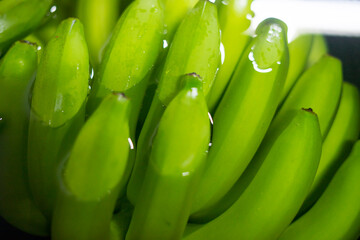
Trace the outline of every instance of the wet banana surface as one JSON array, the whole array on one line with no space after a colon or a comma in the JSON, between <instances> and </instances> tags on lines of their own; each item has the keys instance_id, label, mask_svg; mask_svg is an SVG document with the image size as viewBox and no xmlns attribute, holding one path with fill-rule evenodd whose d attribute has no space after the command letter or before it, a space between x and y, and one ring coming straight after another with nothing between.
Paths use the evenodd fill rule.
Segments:
<instances>
[{"instance_id":1,"label":"wet banana surface","mask_svg":"<svg viewBox=\"0 0 360 240\"><path fill-rule=\"evenodd\" d=\"M360 237L359 168L360 99L358 82L349 72L350 67L358 68L357 45L347 38L341 39L341 46L350 48L341 58L335 49L333 37L315 32L295 32L292 22L270 16L259 21L258 1L240 0L1 0L0 8L0 233L12 231L10 239L101 240L147 240L216 239L273 240L297 239L356 240Z\"/></svg>"}]
</instances>

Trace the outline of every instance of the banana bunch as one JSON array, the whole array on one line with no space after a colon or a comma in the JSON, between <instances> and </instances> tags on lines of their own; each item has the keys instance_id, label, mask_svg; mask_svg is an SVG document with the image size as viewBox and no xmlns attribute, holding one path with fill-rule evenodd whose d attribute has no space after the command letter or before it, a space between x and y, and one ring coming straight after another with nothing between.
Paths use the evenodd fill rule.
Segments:
<instances>
[{"instance_id":1,"label":"banana bunch","mask_svg":"<svg viewBox=\"0 0 360 240\"><path fill-rule=\"evenodd\" d=\"M323 35L303 34L289 42L286 23L279 19L269 18L261 22L253 32L250 27L252 20L251 0L132 0L74 0L2 0L0 4L0 217L25 234L60 240L202 240L214 239L275 240L311 239L318 240L356 240L360 235L360 94L358 88L344 79L341 61L328 53L326 39Z\"/></svg>"}]
</instances>

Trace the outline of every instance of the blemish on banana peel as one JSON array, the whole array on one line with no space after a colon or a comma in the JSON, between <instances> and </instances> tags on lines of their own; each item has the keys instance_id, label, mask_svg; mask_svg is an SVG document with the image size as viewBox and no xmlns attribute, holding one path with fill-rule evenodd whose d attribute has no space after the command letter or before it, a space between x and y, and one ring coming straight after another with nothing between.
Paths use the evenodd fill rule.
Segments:
<instances>
[{"instance_id":1,"label":"blemish on banana peel","mask_svg":"<svg viewBox=\"0 0 360 240\"><path fill-rule=\"evenodd\" d=\"M112 95L116 96L119 100L121 99L125 99L125 100L129 98L122 92L114 91L113 90Z\"/></svg>"},{"instance_id":2,"label":"blemish on banana peel","mask_svg":"<svg viewBox=\"0 0 360 240\"><path fill-rule=\"evenodd\" d=\"M202 77L198 74L194 72L190 73L186 74L186 75L199 78L200 79L202 79Z\"/></svg>"},{"instance_id":3,"label":"blemish on banana peel","mask_svg":"<svg viewBox=\"0 0 360 240\"><path fill-rule=\"evenodd\" d=\"M317 115L313 110L312 108L302 108L302 110L306 111L315 115Z\"/></svg>"},{"instance_id":4,"label":"blemish on banana peel","mask_svg":"<svg viewBox=\"0 0 360 240\"><path fill-rule=\"evenodd\" d=\"M37 47L37 44L36 43L25 40L20 40L21 43L23 43L31 45Z\"/></svg>"}]
</instances>

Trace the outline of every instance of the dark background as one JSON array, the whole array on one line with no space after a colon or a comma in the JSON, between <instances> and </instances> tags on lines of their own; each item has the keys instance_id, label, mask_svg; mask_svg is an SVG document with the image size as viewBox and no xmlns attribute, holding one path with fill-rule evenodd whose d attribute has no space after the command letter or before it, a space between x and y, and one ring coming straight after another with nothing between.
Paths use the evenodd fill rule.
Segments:
<instances>
[{"instance_id":1,"label":"dark background","mask_svg":"<svg viewBox=\"0 0 360 240\"><path fill-rule=\"evenodd\" d=\"M345 81L351 82L360 87L360 37L356 38L352 37L341 37L327 36L326 38L328 45L330 54L334 56L339 58L343 64L343 75Z\"/></svg>"},{"instance_id":2,"label":"dark background","mask_svg":"<svg viewBox=\"0 0 360 240\"><path fill-rule=\"evenodd\" d=\"M344 80L352 83L356 85L360 88L360 38L348 37L342 37L326 36L327 41L330 54L338 58L342 61L343 65L343 72ZM24 239L29 240L46 240L50 238L44 238L34 237L19 231L8 224L0 217L0 240L20 240Z\"/></svg>"}]
</instances>

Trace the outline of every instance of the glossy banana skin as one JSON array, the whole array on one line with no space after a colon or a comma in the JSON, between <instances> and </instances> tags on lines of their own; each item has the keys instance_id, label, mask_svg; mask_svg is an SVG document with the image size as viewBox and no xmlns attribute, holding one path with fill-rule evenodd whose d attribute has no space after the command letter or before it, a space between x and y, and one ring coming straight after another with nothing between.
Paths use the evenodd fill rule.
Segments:
<instances>
[{"instance_id":1,"label":"glossy banana skin","mask_svg":"<svg viewBox=\"0 0 360 240\"><path fill-rule=\"evenodd\" d=\"M99 70L98 76L95 80L88 104L88 109L89 113L93 112L104 96L111 91L120 91L125 92L139 85L147 75L152 68L157 58L162 44L163 24L163 8L158 0L154 0L148 1L144 0L140 0L132 3L123 14L116 24L114 31L105 51L103 60Z\"/></svg>"},{"instance_id":2,"label":"glossy banana skin","mask_svg":"<svg viewBox=\"0 0 360 240\"><path fill-rule=\"evenodd\" d=\"M273 121L277 121L282 118L287 111L293 109L297 109L302 107L309 108L311 107L318 115L323 138L325 139L326 136L334 119L338 106L340 98L342 85L342 68L341 61L338 59L329 55L324 55L318 62L304 72L291 91L275 117Z\"/></svg>"},{"instance_id":3,"label":"glossy banana skin","mask_svg":"<svg viewBox=\"0 0 360 240\"><path fill-rule=\"evenodd\" d=\"M351 150L351 148L359 136L360 126L360 98L358 89L353 85L347 82L344 82L339 106L333 123L323 143L322 154L319 166L311 189L299 213L303 213L311 207L321 195L336 172Z\"/></svg>"},{"instance_id":4,"label":"glossy banana skin","mask_svg":"<svg viewBox=\"0 0 360 240\"><path fill-rule=\"evenodd\" d=\"M200 0L194 8L187 15L179 27L171 45L169 51L163 71L159 82L158 91L158 97L163 104L167 105L176 94L180 85L179 81L179 77L184 74L191 72L195 72L202 77L204 94L207 96L212 86L220 61L220 53L219 49L220 43L220 36L216 6L212 3L206 0ZM183 50L188 48L188 52Z\"/></svg>"},{"instance_id":5,"label":"glossy banana skin","mask_svg":"<svg viewBox=\"0 0 360 240\"><path fill-rule=\"evenodd\" d=\"M196 239L237 239L258 240L262 239L267 240L276 239L291 222L304 200L314 178L320 158L322 140L317 116L310 110L301 109L289 111L282 121L271 126L255 157L249 166L252 172L253 178L239 199L223 214L206 224L200 226L184 236L185 240Z\"/></svg>"},{"instance_id":6,"label":"glossy banana skin","mask_svg":"<svg viewBox=\"0 0 360 240\"><path fill-rule=\"evenodd\" d=\"M95 110L99 103L105 95L112 91L117 91L124 92L126 96L130 99L130 137L136 146L135 137L136 127L142 102L151 73L153 67L159 55L162 43L164 24L164 10L161 4L160 0L139 0L130 4L117 23L105 51L97 76L94 81L87 105L87 111L89 115ZM127 174L129 178L135 161L135 150L131 150L129 158L130 158ZM128 181L124 181L120 196L125 194L124 187Z\"/></svg>"},{"instance_id":7,"label":"glossy banana skin","mask_svg":"<svg viewBox=\"0 0 360 240\"><path fill-rule=\"evenodd\" d=\"M120 14L120 4L124 1L112 0L78 0L76 4L77 11L77 15L84 25L85 34L89 49L89 53L91 61L93 67L97 67L101 60L101 52L115 25Z\"/></svg>"},{"instance_id":8,"label":"glossy banana skin","mask_svg":"<svg viewBox=\"0 0 360 240\"><path fill-rule=\"evenodd\" d=\"M280 103L283 102L286 97L298 78L300 77L306 66L308 61L308 57L312 47L313 39L313 35L301 35L289 43L289 68L287 77L285 82L283 91L281 96Z\"/></svg>"},{"instance_id":9,"label":"glossy banana skin","mask_svg":"<svg viewBox=\"0 0 360 240\"><path fill-rule=\"evenodd\" d=\"M284 240L288 239L295 240L301 239L336 240L340 239L349 240L356 240L360 235L360 206L359 202L360 194L360 189L358 186L360 179L360 143L358 140L354 145L350 155L338 170L323 194L313 207L304 215L292 224L284 231L279 240Z\"/></svg>"},{"instance_id":10,"label":"glossy banana skin","mask_svg":"<svg viewBox=\"0 0 360 240\"><path fill-rule=\"evenodd\" d=\"M147 167L153 137L155 133L160 119L166 107L179 90L181 76L190 72L195 72L202 77L204 95L207 96L212 85L220 60L220 53L219 49L220 43L220 32L217 17L217 10L214 4L206 0L200 0L184 19L177 30L169 50L159 84L143 127L140 134L138 142L138 148L135 165L131 176L127 190L127 197L134 205L142 185Z\"/></svg>"},{"instance_id":11,"label":"glossy banana skin","mask_svg":"<svg viewBox=\"0 0 360 240\"><path fill-rule=\"evenodd\" d=\"M56 205L52 221L52 239L77 239L81 240L102 239L108 239L110 232L110 224L116 201L120 190L119 185L125 175L128 160L129 146L128 140L129 136L129 100L120 93L114 93L106 97L98 108L88 120L80 132L74 144L72 151L61 172L61 187L57 197Z\"/></svg>"},{"instance_id":12,"label":"glossy banana skin","mask_svg":"<svg viewBox=\"0 0 360 240\"><path fill-rule=\"evenodd\" d=\"M30 89L35 76L37 65L37 45L26 41L19 41L14 43L2 60L0 66L0 118L5 122L0 135L0 215L9 223L19 229L30 234L44 236L48 235L48 222L34 203L29 188L27 173L27 157L26 159L28 129L30 109L29 102Z\"/></svg>"},{"instance_id":13,"label":"glossy banana skin","mask_svg":"<svg viewBox=\"0 0 360 240\"><path fill-rule=\"evenodd\" d=\"M31 0L21 1L9 0L5 0L0 2L0 24L1 28L0 37L0 57L5 53L12 43L23 38L27 35L33 30L40 25L41 21L50 8L52 1L50 0Z\"/></svg>"},{"instance_id":14,"label":"glossy banana skin","mask_svg":"<svg viewBox=\"0 0 360 240\"><path fill-rule=\"evenodd\" d=\"M266 132L277 107L279 98L287 72L288 64L287 29L284 23L276 19L267 19L258 26L257 35L248 47L238 65L225 94L214 116L212 142L207 161L207 165L192 207L192 221L198 221L207 216L207 212L231 189L254 155Z\"/></svg>"},{"instance_id":15,"label":"glossy banana skin","mask_svg":"<svg viewBox=\"0 0 360 240\"><path fill-rule=\"evenodd\" d=\"M206 102L201 88L202 82L196 74L192 74L184 77L185 85L182 91L172 100L162 116L153 144L149 163L143 185L137 201L126 239L128 240L155 239L172 240L181 239L184 230L187 222L190 211L190 206L205 163L206 151L209 145L210 137L210 122Z\"/></svg>"},{"instance_id":16,"label":"glossy banana skin","mask_svg":"<svg viewBox=\"0 0 360 240\"><path fill-rule=\"evenodd\" d=\"M250 8L252 0L230 0L225 5L223 1L219 1L218 9L219 13L219 19L221 30L221 49L222 61L208 99L208 105L211 113L213 113L230 79L243 52L250 41L251 37L243 32L250 26L252 12Z\"/></svg>"},{"instance_id":17,"label":"glossy banana skin","mask_svg":"<svg viewBox=\"0 0 360 240\"><path fill-rule=\"evenodd\" d=\"M131 105L130 128L132 139L135 134L136 124L142 101L146 88L151 70L160 52L163 35L163 27L164 10L159 0L140 0L132 3L122 15L113 31L111 39L106 48L102 62L99 68L99 71L91 91L87 105L87 110L90 115L93 112L103 97L111 91L120 91L125 93L131 99Z\"/></svg>"},{"instance_id":18,"label":"glossy banana skin","mask_svg":"<svg viewBox=\"0 0 360 240\"><path fill-rule=\"evenodd\" d=\"M89 58L82 25L79 20L70 18L61 23L55 35L47 45L42 56L33 90L29 128L28 149L28 166L30 187L36 203L46 216L50 218L54 205L58 183L57 169L60 162L67 155L78 132L85 120L85 101L87 96L89 72Z\"/></svg>"}]
</instances>

